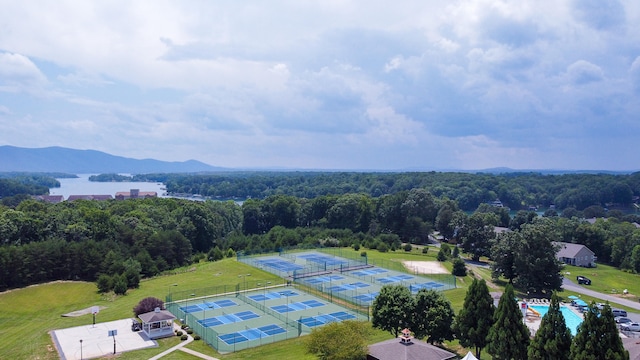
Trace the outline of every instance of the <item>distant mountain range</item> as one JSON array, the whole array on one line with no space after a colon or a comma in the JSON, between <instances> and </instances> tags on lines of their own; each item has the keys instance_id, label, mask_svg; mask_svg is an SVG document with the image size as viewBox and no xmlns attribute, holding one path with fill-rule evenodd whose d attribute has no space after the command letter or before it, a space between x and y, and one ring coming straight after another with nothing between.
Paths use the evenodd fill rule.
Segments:
<instances>
[{"instance_id":1,"label":"distant mountain range","mask_svg":"<svg viewBox=\"0 0 640 360\"><path fill-rule=\"evenodd\" d=\"M143 174L150 173L187 173L221 171L230 170L220 167L216 167L194 160L190 160L182 162L169 162L150 159L135 159L112 155L94 150L81 150L59 147L33 148L23 148L11 146L0 146L0 172L60 172L76 174L111 173Z\"/></svg>"},{"instance_id":2,"label":"distant mountain range","mask_svg":"<svg viewBox=\"0 0 640 360\"><path fill-rule=\"evenodd\" d=\"M56 172L76 174L96 174L109 173L132 174L165 173L194 173L240 171L256 171L293 172L297 171L318 172L420 172L428 171L501 174L514 173L538 173L547 175L570 174L574 173L607 174L619 175L632 173L633 171L588 170L516 169L501 167L496 168L472 170L411 168L393 170L359 169L310 169L265 167L261 168L228 168L212 166L196 160L190 160L182 162L169 162L152 159L135 159L112 155L94 150L80 150L61 147L31 148L25 148L10 146L0 146L0 172Z\"/></svg>"}]
</instances>

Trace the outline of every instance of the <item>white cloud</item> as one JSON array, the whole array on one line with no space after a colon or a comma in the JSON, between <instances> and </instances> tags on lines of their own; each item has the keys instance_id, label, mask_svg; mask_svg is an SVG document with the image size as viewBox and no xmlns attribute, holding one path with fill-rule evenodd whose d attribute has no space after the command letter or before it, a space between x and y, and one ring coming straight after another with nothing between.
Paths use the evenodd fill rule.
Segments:
<instances>
[{"instance_id":1,"label":"white cloud","mask_svg":"<svg viewBox=\"0 0 640 360\"><path fill-rule=\"evenodd\" d=\"M33 62L26 57L20 54L10 53L5 52L0 54L0 90L11 92L24 91L39 91L47 83L47 79Z\"/></svg>"},{"instance_id":2,"label":"white cloud","mask_svg":"<svg viewBox=\"0 0 640 360\"><path fill-rule=\"evenodd\" d=\"M176 160L195 158L214 164L240 165L391 168L425 166L477 168L495 166L532 167L545 165L544 160L571 167L592 168L612 166L610 161L582 156L586 144L597 142L608 149L621 149L619 129L636 134L640 87L640 4L630 1L600 2L596 0L537 1L467 0L446 3L405 0L391 6L384 1L273 1L268 6L256 1L230 2L114 1L102 2L61 0L54 3L6 2L0 15L0 89L4 90L2 118L15 124L10 134L0 134L0 142L15 142L113 150L116 154ZM620 166L635 167L632 157L619 156Z\"/></svg>"}]
</instances>

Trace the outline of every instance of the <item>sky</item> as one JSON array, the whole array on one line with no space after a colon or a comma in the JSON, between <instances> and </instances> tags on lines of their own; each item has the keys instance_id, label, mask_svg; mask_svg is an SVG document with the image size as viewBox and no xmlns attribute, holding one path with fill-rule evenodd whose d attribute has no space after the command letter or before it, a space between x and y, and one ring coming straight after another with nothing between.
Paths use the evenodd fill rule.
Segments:
<instances>
[{"instance_id":1,"label":"sky","mask_svg":"<svg viewBox=\"0 0 640 360\"><path fill-rule=\"evenodd\" d=\"M89 1L0 1L0 144L31 148L54 146L102 151L119 156L175 161L198 160L217 167L250 168L376 170L473 170L493 168L639 171L638 150L640 143L640 3L636 0L536 0L498 1L492 0L306 1L195 1Z\"/></svg>"}]
</instances>

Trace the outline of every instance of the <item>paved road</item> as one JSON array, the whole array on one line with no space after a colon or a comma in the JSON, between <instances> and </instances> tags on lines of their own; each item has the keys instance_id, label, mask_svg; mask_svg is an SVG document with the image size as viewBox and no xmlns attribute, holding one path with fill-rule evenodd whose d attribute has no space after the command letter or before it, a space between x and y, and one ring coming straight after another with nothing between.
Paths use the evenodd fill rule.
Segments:
<instances>
[{"instance_id":1,"label":"paved road","mask_svg":"<svg viewBox=\"0 0 640 360\"><path fill-rule=\"evenodd\" d=\"M640 322L640 302L636 302L631 300L602 293L591 290L583 286L577 284L570 280L565 277L563 280L563 288L566 290L571 291L607 301L617 304L623 305L627 307L632 308L638 311L638 313L633 313L629 312L627 316L636 322Z\"/></svg>"},{"instance_id":2,"label":"paved road","mask_svg":"<svg viewBox=\"0 0 640 360\"><path fill-rule=\"evenodd\" d=\"M640 311L640 302L631 301L627 299L606 294L594 291L582 286L576 284L567 278L563 278L563 289L579 293L601 299L608 301L612 303L617 303Z\"/></svg>"}]
</instances>

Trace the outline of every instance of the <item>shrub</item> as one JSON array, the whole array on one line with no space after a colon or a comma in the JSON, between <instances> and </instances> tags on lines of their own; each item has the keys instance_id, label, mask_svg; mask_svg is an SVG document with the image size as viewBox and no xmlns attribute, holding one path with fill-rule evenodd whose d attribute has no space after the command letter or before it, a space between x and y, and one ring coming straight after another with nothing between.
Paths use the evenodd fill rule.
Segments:
<instances>
[{"instance_id":1,"label":"shrub","mask_svg":"<svg viewBox=\"0 0 640 360\"><path fill-rule=\"evenodd\" d=\"M187 334L193 334L193 330L192 329L188 329L186 330Z\"/></svg>"},{"instance_id":2,"label":"shrub","mask_svg":"<svg viewBox=\"0 0 640 360\"><path fill-rule=\"evenodd\" d=\"M178 336L182 336L183 334L183 332L181 331L177 331L176 334Z\"/></svg>"},{"instance_id":3,"label":"shrub","mask_svg":"<svg viewBox=\"0 0 640 360\"><path fill-rule=\"evenodd\" d=\"M101 293L105 293L111 291L113 288L113 281L112 277L106 274L102 274L98 276L97 283L98 291Z\"/></svg>"},{"instance_id":4,"label":"shrub","mask_svg":"<svg viewBox=\"0 0 640 360\"><path fill-rule=\"evenodd\" d=\"M467 272L464 260L463 260L459 258L455 258L453 261L453 265L452 274L456 276L466 276Z\"/></svg>"},{"instance_id":5,"label":"shrub","mask_svg":"<svg viewBox=\"0 0 640 360\"><path fill-rule=\"evenodd\" d=\"M115 294L119 295L123 295L126 294L127 290L128 287L126 278L122 275L115 275L114 278L113 290Z\"/></svg>"},{"instance_id":6,"label":"shrub","mask_svg":"<svg viewBox=\"0 0 640 360\"><path fill-rule=\"evenodd\" d=\"M157 308L164 309L164 302L158 298L152 297L148 297L141 300L133 309L134 315L137 316L141 314L153 311Z\"/></svg>"},{"instance_id":7,"label":"shrub","mask_svg":"<svg viewBox=\"0 0 640 360\"><path fill-rule=\"evenodd\" d=\"M410 244L406 244L404 245L404 249L407 253L408 252L412 251L412 245Z\"/></svg>"},{"instance_id":8,"label":"shrub","mask_svg":"<svg viewBox=\"0 0 640 360\"><path fill-rule=\"evenodd\" d=\"M441 262L445 261L447 258L446 251L442 248L441 247L437 255L437 260Z\"/></svg>"},{"instance_id":9,"label":"shrub","mask_svg":"<svg viewBox=\"0 0 640 360\"><path fill-rule=\"evenodd\" d=\"M194 338L194 340L199 340L202 338L198 335L196 335L192 338Z\"/></svg>"},{"instance_id":10,"label":"shrub","mask_svg":"<svg viewBox=\"0 0 640 360\"><path fill-rule=\"evenodd\" d=\"M426 246L425 245L422 249L422 254L427 254L428 252L428 247Z\"/></svg>"},{"instance_id":11,"label":"shrub","mask_svg":"<svg viewBox=\"0 0 640 360\"><path fill-rule=\"evenodd\" d=\"M181 327L181 329L184 329L188 327L188 325L184 324L182 324Z\"/></svg>"},{"instance_id":12,"label":"shrub","mask_svg":"<svg viewBox=\"0 0 640 360\"><path fill-rule=\"evenodd\" d=\"M362 251L360 255L362 257L366 257L367 255L366 251Z\"/></svg>"},{"instance_id":13,"label":"shrub","mask_svg":"<svg viewBox=\"0 0 640 360\"><path fill-rule=\"evenodd\" d=\"M182 335L181 338L181 340L184 341L188 339L188 335L184 334L186 335Z\"/></svg>"}]
</instances>

